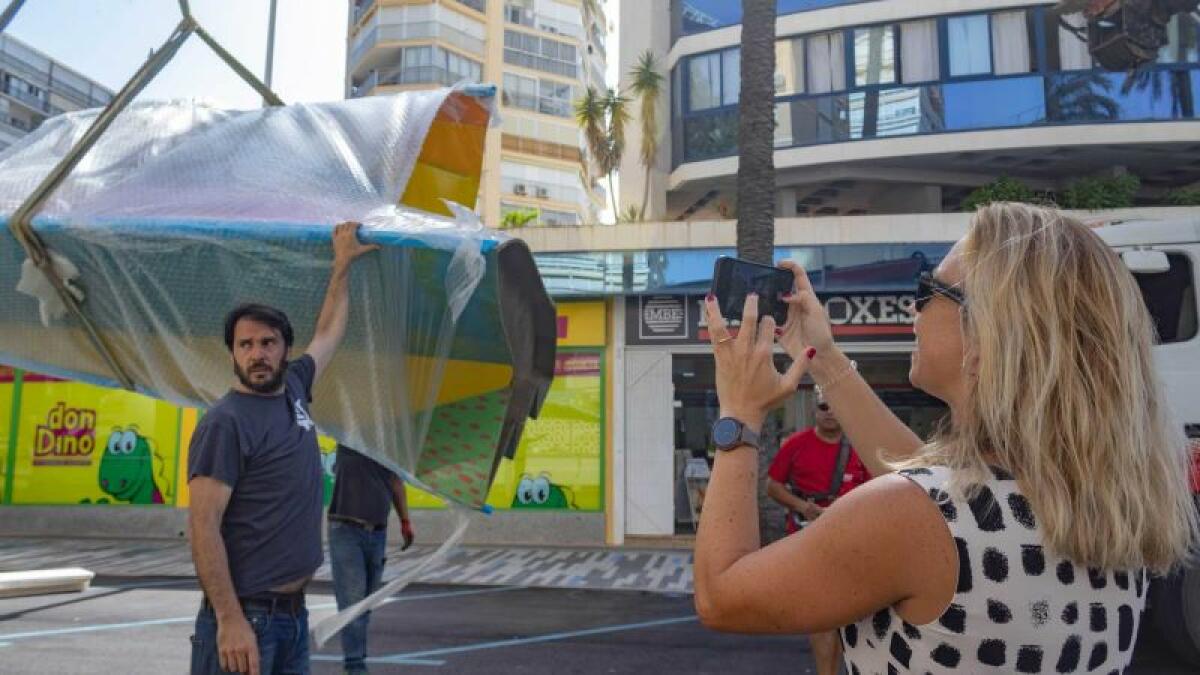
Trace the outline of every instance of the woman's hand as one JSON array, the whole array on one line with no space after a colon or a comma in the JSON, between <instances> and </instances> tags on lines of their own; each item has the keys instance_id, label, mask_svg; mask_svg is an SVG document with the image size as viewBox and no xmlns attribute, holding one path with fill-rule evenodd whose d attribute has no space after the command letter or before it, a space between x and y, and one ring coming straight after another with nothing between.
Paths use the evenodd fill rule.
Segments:
<instances>
[{"instance_id":1,"label":"woman's hand","mask_svg":"<svg viewBox=\"0 0 1200 675\"><path fill-rule=\"evenodd\" d=\"M809 346L823 353L830 351L833 346L832 329L823 306L815 294L806 272L800 265L792 261L784 261L779 266L792 271L795 281L794 291L783 298L789 305L788 319L783 328L779 343L792 358L799 361Z\"/></svg>"},{"instance_id":2,"label":"woman's hand","mask_svg":"<svg viewBox=\"0 0 1200 675\"><path fill-rule=\"evenodd\" d=\"M714 296L710 293L706 300L707 319L716 362L716 384L722 417L733 417L755 431L759 431L767 413L796 392L816 350L812 348L804 349L784 375L774 367L773 348L776 326L773 318L768 316L758 321L758 297L755 293L747 296L740 330L736 338L731 335Z\"/></svg>"}]
</instances>

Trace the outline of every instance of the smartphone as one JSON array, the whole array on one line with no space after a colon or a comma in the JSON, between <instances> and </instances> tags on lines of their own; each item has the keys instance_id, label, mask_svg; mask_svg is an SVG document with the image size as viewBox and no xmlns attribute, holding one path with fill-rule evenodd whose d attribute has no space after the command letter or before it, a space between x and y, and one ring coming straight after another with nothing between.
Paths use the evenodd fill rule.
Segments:
<instances>
[{"instance_id":1,"label":"smartphone","mask_svg":"<svg viewBox=\"0 0 1200 675\"><path fill-rule=\"evenodd\" d=\"M773 316L777 325L782 326L787 321L788 305L779 297L794 290L794 277L792 271L725 256L720 256L715 263L712 287L712 293L716 296L722 316L727 320L741 320L746 296L753 291L759 295L758 305L759 317Z\"/></svg>"}]
</instances>

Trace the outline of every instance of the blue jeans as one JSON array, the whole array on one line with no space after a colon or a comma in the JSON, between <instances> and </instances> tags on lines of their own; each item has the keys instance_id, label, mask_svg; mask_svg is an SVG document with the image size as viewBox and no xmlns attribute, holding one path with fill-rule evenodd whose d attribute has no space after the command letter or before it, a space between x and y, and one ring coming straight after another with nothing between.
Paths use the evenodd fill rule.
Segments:
<instances>
[{"instance_id":1,"label":"blue jeans","mask_svg":"<svg viewBox=\"0 0 1200 675\"><path fill-rule=\"evenodd\" d=\"M306 675L310 672L307 610L302 609L298 614L293 615L286 611L247 610L245 616L256 636L260 662L260 674ZM217 620L211 608L206 603L198 613L192 638L191 675L215 675L229 672L221 669L217 641Z\"/></svg>"},{"instance_id":2,"label":"blue jeans","mask_svg":"<svg viewBox=\"0 0 1200 675\"><path fill-rule=\"evenodd\" d=\"M386 530L369 531L351 524L330 520L328 531L329 546L335 595L339 611L356 603L377 590L381 585L386 552ZM351 673L365 673L367 630L371 612L367 612L345 626L340 633L345 670Z\"/></svg>"}]
</instances>

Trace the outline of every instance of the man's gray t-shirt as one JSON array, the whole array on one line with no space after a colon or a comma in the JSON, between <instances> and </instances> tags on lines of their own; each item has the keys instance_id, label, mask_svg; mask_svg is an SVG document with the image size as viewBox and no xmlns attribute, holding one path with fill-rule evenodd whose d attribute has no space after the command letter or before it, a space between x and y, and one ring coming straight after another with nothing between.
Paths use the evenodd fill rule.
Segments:
<instances>
[{"instance_id":1,"label":"man's gray t-shirt","mask_svg":"<svg viewBox=\"0 0 1200 675\"><path fill-rule=\"evenodd\" d=\"M284 392L274 396L260 396L231 391L210 408L197 425L189 450L189 480L199 475L214 478L232 487L232 494L220 525L236 595L250 597L287 583L311 576L322 563L321 528L323 477L316 428L308 411L316 363L307 355L289 364L284 380Z\"/></svg>"},{"instance_id":2,"label":"man's gray t-shirt","mask_svg":"<svg viewBox=\"0 0 1200 675\"><path fill-rule=\"evenodd\" d=\"M335 466L335 483L329 509L329 515L350 517L377 526L385 526L392 504L392 493L391 482L393 473L368 457L350 448L338 444Z\"/></svg>"}]
</instances>

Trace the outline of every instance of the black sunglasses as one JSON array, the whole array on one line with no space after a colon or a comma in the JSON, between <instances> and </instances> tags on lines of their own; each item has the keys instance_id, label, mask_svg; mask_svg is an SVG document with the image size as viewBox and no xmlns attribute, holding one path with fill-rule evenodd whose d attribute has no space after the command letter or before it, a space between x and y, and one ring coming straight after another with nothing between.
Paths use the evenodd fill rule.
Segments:
<instances>
[{"instance_id":1,"label":"black sunglasses","mask_svg":"<svg viewBox=\"0 0 1200 675\"><path fill-rule=\"evenodd\" d=\"M966 297L962 290L937 279L931 271L923 271L918 277L915 299L915 308L917 312L921 312L935 295L940 295L961 306L966 306Z\"/></svg>"}]
</instances>

